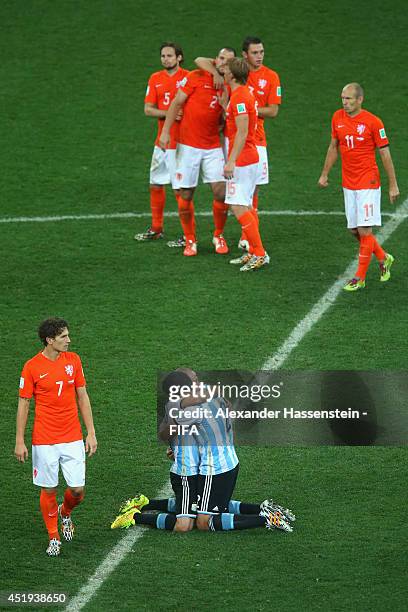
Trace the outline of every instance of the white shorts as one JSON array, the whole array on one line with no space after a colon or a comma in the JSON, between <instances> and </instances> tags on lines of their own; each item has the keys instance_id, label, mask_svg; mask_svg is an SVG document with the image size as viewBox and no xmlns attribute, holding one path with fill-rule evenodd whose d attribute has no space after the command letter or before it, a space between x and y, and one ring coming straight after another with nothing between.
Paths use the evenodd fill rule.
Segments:
<instances>
[{"instance_id":1,"label":"white shorts","mask_svg":"<svg viewBox=\"0 0 408 612\"><path fill-rule=\"evenodd\" d=\"M234 170L234 177L226 182L226 192L225 203L231 205L241 205L251 207L252 205L253 195L255 190L258 171L258 163L245 166L236 166Z\"/></svg>"},{"instance_id":2,"label":"white shorts","mask_svg":"<svg viewBox=\"0 0 408 612\"><path fill-rule=\"evenodd\" d=\"M345 210L347 221L347 225L348 229L362 227L381 226L381 187L374 189L351 190L343 187L345 206Z\"/></svg>"},{"instance_id":3,"label":"white shorts","mask_svg":"<svg viewBox=\"0 0 408 612\"><path fill-rule=\"evenodd\" d=\"M264 146L257 146L259 156L258 167L258 172L256 184L258 185L269 184L269 174L268 161L267 148Z\"/></svg>"},{"instance_id":4,"label":"white shorts","mask_svg":"<svg viewBox=\"0 0 408 612\"><path fill-rule=\"evenodd\" d=\"M33 476L33 483L38 486L49 488L53 488L58 486L59 467L61 466L64 478L68 486L73 487L82 487L85 483L85 451L83 439L73 442L50 445L32 445L32 452Z\"/></svg>"},{"instance_id":5,"label":"white shorts","mask_svg":"<svg viewBox=\"0 0 408 612\"><path fill-rule=\"evenodd\" d=\"M176 167L175 188L192 188L197 186L201 168L201 178L204 183L226 182L223 173L225 160L222 148L218 147L214 149L201 149L178 143L176 155Z\"/></svg>"},{"instance_id":6,"label":"white shorts","mask_svg":"<svg viewBox=\"0 0 408 612\"><path fill-rule=\"evenodd\" d=\"M150 169L150 184L155 185L163 185L172 184L173 186L176 167L176 149L168 149L164 151L157 146L154 146Z\"/></svg>"}]
</instances>

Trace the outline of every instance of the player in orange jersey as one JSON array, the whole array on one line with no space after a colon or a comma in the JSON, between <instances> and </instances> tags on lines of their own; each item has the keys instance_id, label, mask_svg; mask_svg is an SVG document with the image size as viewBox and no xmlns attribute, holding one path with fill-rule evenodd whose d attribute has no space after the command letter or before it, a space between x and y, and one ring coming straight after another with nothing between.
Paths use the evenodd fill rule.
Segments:
<instances>
[{"instance_id":1,"label":"player in orange jersey","mask_svg":"<svg viewBox=\"0 0 408 612\"><path fill-rule=\"evenodd\" d=\"M388 177L390 202L393 203L400 196L388 141L382 120L362 108L364 93L362 87L357 83L350 83L343 88L341 96L343 108L335 112L332 119L332 136L318 185L323 188L328 187L328 175L338 156L339 150L342 161L342 178L347 226L359 241L359 265L354 278L347 282L343 289L347 291L355 291L365 287L365 278L373 252L380 263L380 280L384 282L389 280L391 266L395 258L382 249L372 232L372 226L381 226L381 197L380 176L376 160L377 149Z\"/></svg>"},{"instance_id":2,"label":"player in orange jersey","mask_svg":"<svg viewBox=\"0 0 408 612\"><path fill-rule=\"evenodd\" d=\"M28 458L28 451L24 440L31 396L35 397L35 413L32 441L33 483L41 487L40 502L41 511L49 536L49 544L46 551L49 556L56 556L60 554L61 543L58 528L58 514L61 518L63 536L68 541L73 539L74 528L71 518L71 510L83 500L85 479L85 451L91 456L98 449L91 408L80 358L77 354L68 351L70 341L67 322L58 318L52 318L44 321L39 328L39 336L44 345L44 349L26 363L21 373L17 417L15 455L18 461L23 462ZM60 465L67 484L62 505L58 506L57 499L58 474ZM87 431L85 448L78 413L78 406Z\"/></svg>"},{"instance_id":3,"label":"player in orange jersey","mask_svg":"<svg viewBox=\"0 0 408 612\"><path fill-rule=\"evenodd\" d=\"M228 252L228 247L222 234L227 215L227 208L224 203L225 191L225 182L223 171L225 161L220 140L220 126L222 121L223 107L220 93L214 86L211 74L203 70L195 70L189 74L184 85L180 88L168 112L160 139L160 145L165 151L170 143L170 130L182 108L183 116L180 123L179 142L177 149L176 185L180 190L179 209L180 219L186 239L185 256L193 256L197 254L197 243L194 224L194 211L191 205L201 168L204 183L209 183L213 193L213 210L215 226L213 241L217 253L224 254ZM222 48L215 61L218 72L222 75L228 59L235 56L235 51L230 48Z\"/></svg>"},{"instance_id":4,"label":"player in orange jersey","mask_svg":"<svg viewBox=\"0 0 408 612\"><path fill-rule=\"evenodd\" d=\"M279 76L275 71L263 65L264 55L264 49L263 44L260 38L248 36L243 42L242 47L242 54L248 64L249 70L247 85L250 90L253 94L258 104L258 119L256 135L256 143L259 155L257 185L254 195L253 204L253 210L258 211L258 186L269 183L269 171L267 149L267 143L264 125L264 119L274 119L278 115L279 107L281 103L281 88ZM240 248L247 249L247 239L243 231L239 244Z\"/></svg>"},{"instance_id":5,"label":"player in orange jersey","mask_svg":"<svg viewBox=\"0 0 408 612\"><path fill-rule=\"evenodd\" d=\"M141 241L154 240L163 237L163 216L166 198L165 185L174 183L175 169L175 155L178 136L179 123L177 120L172 127L168 149L164 153L158 145L161 132L169 106L188 71L180 67L183 61L183 52L181 47L173 42L163 42L160 48L160 59L164 69L158 72L153 73L149 79L146 93L144 110L145 115L158 119L158 130L152 157L150 172L150 204L152 216L151 226L145 232L136 234L135 239ZM178 200L178 192L174 191L176 198Z\"/></svg>"},{"instance_id":6,"label":"player in orange jersey","mask_svg":"<svg viewBox=\"0 0 408 612\"><path fill-rule=\"evenodd\" d=\"M246 234L249 244L249 252L240 258L231 260L231 264L241 264L240 270L245 272L256 270L269 263L269 258L263 246L260 235L257 217L252 208L253 195L256 185L259 156L256 145L256 135L257 115L256 102L253 95L245 84L248 76L248 67L245 59L233 58L228 61L224 76L226 84L231 88L231 95L226 111L226 124L229 141L228 158L224 168L224 175L227 180L225 201L229 206Z\"/></svg>"},{"instance_id":7,"label":"player in orange jersey","mask_svg":"<svg viewBox=\"0 0 408 612\"><path fill-rule=\"evenodd\" d=\"M253 199L253 208L256 215L258 207L258 186L269 183L269 174L267 150L267 144L264 126L264 119L269 118L276 118L281 100L281 87L279 77L277 73L263 65L264 49L261 39L254 37L248 37L243 41L242 50L243 56L248 63L249 73L246 85L254 96L258 106L258 118L256 136L256 145L259 153L257 184ZM198 67L209 71L213 75L216 86L220 86L218 75L214 69L213 60L201 57L194 60ZM244 250L248 250L248 240L243 230L238 246ZM225 138L229 137L227 130Z\"/></svg>"}]
</instances>

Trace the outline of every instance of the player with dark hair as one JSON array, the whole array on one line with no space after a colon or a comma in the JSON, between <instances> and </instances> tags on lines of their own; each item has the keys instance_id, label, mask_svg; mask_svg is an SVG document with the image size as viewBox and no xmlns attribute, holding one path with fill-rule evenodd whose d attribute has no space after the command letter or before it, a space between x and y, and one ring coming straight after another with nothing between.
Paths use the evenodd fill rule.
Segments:
<instances>
[{"instance_id":1,"label":"player with dark hair","mask_svg":"<svg viewBox=\"0 0 408 612\"><path fill-rule=\"evenodd\" d=\"M258 115L256 134L256 144L259 156L257 180L252 204L256 217L258 208L258 186L269 183L269 169L267 149L267 143L264 125L264 119L272 119L277 117L281 100L281 88L279 76L275 71L263 65L264 55L264 47L261 39L257 37L249 36L244 39L242 46L242 54L248 65L249 69L249 73L247 81L247 86L256 99ZM248 240L244 229L241 235L238 247L248 250Z\"/></svg>"},{"instance_id":2,"label":"player with dark hair","mask_svg":"<svg viewBox=\"0 0 408 612\"><path fill-rule=\"evenodd\" d=\"M378 150L383 165L388 177L390 202L394 203L399 196L399 190L389 146L389 142L381 119L362 108L364 93L362 87L357 83L349 83L343 89L341 95L343 108L335 112L332 119L331 140L318 184L322 188L328 187L328 175L340 152L342 163L342 181L348 230L359 240L359 265L354 277L345 284L344 290L351 292L364 288L366 275L373 252L380 265L380 281L385 282L390 279L390 269L394 261L394 257L382 249L372 232L373 226L381 226L381 193L379 169L376 163L376 151Z\"/></svg>"},{"instance_id":3,"label":"player with dark hair","mask_svg":"<svg viewBox=\"0 0 408 612\"><path fill-rule=\"evenodd\" d=\"M181 490L176 489L172 478L172 484L177 498L149 500L145 495L139 495L123 504L117 517L111 527L127 528L136 524L147 524L161 529L190 531L195 523L198 529L215 531L238 530L265 526L269 529L277 528L291 533L292 529L290 522L295 520L294 514L288 509L283 508L271 500L266 500L260 504L254 504L231 500L238 473L238 458L234 448L232 427L229 418L217 416L220 408L227 408L224 398L215 398L210 401L204 389L198 393L193 392L179 401L169 402L166 409L177 414L176 418L170 416L166 420L166 427L161 430L161 439L169 438L172 446L171 457L174 461L172 471L176 463L182 466L185 460L189 461L192 454L198 462L195 477L191 477L181 488L188 491L190 504L185 502L185 515L180 514L180 507ZM173 385L185 388L199 382L197 374L189 369L181 368L167 376L165 387L169 390ZM174 437L169 429L171 424L194 426L197 432L181 441L178 434L178 445L174 443ZM185 521L185 529L175 529L176 517ZM195 504L191 504L194 494L194 486L196 494ZM158 515L148 511L159 511Z\"/></svg>"},{"instance_id":4,"label":"player with dark hair","mask_svg":"<svg viewBox=\"0 0 408 612\"><path fill-rule=\"evenodd\" d=\"M58 528L58 514L61 518L63 535L66 541L72 540L74 531L71 515L72 509L81 502L84 496L85 474L85 452L89 452L89 457L96 451L97 445L90 401L86 389L81 360L76 353L68 352L70 341L67 321L59 318L49 318L39 325L39 336L44 345L44 349L26 363L21 374L17 415L15 455L18 461L23 462L28 458L28 451L24 439L31 397L35 397L35 413L32 442L33 483L41 488L40 507L49 537L49 544L46 551L49 556L56 556L60 554L61 543ZM57 499L58 475L60 465L67 484L62 505L58 506ZM81 426L78 416L78 406L87 431L86 441L84 446Z\"/></svg>"},{"instance_id":5,"label":"player with dark hair","mask_svg":"<svg viewBox=\"0 0 408 612\"><path fill-rule=\"evenodd\" d=\"M144 232L135 235L135 239L140 241L155 240L163 237L163 221L166 198L165 185L170 184L174 187L176 157L175 157L179 126L179 121L175 121L171 131L169 145L166 151L162 151L158 145L161 132L170 104L188 72L181 67L184 57L182 48L174 42L163 42L160 47L160 59L164 70L153 73L149 79L145 99L144 111L146 116L158 119L158 129L150 167L150 204L152 216L152 220L150 228ZM173 190L177 201L178 199L178 190Z\"/></svg>"}]
</instances>

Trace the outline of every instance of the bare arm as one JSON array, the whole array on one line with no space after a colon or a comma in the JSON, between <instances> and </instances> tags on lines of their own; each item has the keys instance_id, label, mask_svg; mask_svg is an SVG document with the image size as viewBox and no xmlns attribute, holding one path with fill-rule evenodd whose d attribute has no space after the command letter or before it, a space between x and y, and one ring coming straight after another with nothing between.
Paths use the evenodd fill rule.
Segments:
<instances>
[{"instance_id":1,"label":"bare arm","mask_svg":"<svg viewBox=\"0 0 408 612\"><path fill-rule=\"evenodd\" d=\"M234 141L233 147L230 154L227 162L224 167L224 175L226 179L231 179L233 176L236 161L244 146L247 136L248 132L249 120L248 115L238 115L235 119L237 130Z\"/></svg>"},{"instance_id":2,"label":"bare arm","mask_svg":"<svg viewBox=\"0 0 408 612\"><path fill-rule=\"evenodd\" d=\"M400 194L398 186L394 167L389 147L379 148L379 151L383 166L386 172L388 177L389 187L389 198L391 203L394 203Z\"/></svg>"},{"instance_id":3,"label":"bare arm","mask_svg":"<svg viewBox=\"0 0 408 612\"><path fill-rule=\"evenodd\" d=\"M159 146L164 150L166 149L170 140L170 130L173 124L177 118L180 114L181 110L185 103L188 97L185 93L179 90L176 95L169 108L166 114L166 119L161 133L159 142Z\"/></svg>"},{"instance_id":4,"label":"bare arm","mask_svg":"<svg viewBox=\"0 0 408 612\"><path fill-rule=\"evenodd\" d=\"M277 104L271 104L266 106L258 108L258 113L259 117L266 118L274 118L278 115L279 109L279 105Z\"/></svg>"},{"instance_id":5,"label":"bare arm","mask_svg":"<svg viewBox=\"0 0 408 612\"><path fill-rule=\"evenodd\" d=\"M213 77L214 89L221 89L224 84L224 80L223 76L219 74L215 66L214 60L210 58L201 57L197 57L194 61L198 68L206 71L210 73Z\"/></svg>"},{"instance_id":6,"label":"bare arm","mask_svg":"<svg viewBox=\"0 0 408 612\"><path fill-rule=\"evenodd\" d=\"M16 423L16 440L14 454L18 461L23 462L28 458L28 451L24 439L29 410L30 399L22 398L20 397L18 401L18 405Z\"/></svg>"},{"instance_id":7,"label":"bare arm","mask_svg":"<svg viewBox=\"0 0 408 612\"><path fill-rule=\"evenodd\" d=\"M91 406L88 394L87 395L86 387L78 387L76 390L79 409L87 431L85 449L89 457L95 453L97 448L97 441L94 426Z\"/></svg>"},{"instance_id":8,"label":"bare arm","mask_svg":"<svg viewBox=\"0 0 408 612\"><path fill-rule=\"evenodd\" d=\"M144 108L144 114L147 116L155 118L162 119L166 117L167 111L158 109L154 104L150 103L145 103Z\"/></svg>"},{"instance_id":9,"label":"bare arm","mask_svg":"<svg viewBox=\"0 0 408 612\"><path fill-rule=\"evenodd\" d=\"M327 151L326 157L321 175L318 181L318 185L323 188L328 186L328 176L331 169L337 160L338 156L338 139L332 138Z\"/></svg>"}]
</instances>

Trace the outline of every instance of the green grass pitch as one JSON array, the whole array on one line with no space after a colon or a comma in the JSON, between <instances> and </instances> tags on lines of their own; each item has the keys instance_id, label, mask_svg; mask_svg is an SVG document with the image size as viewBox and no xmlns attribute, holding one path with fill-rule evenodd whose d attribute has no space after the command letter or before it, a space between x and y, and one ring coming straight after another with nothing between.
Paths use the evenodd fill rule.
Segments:
<instances>
[{"instance_id":1,"label":"green grass pitch","mask_svg":"<svg viewBox=\"0 0 408 612\"><path fill-rule=\"evenodd\" d=\"M261 221L266 246L273 259L269 268L253 275L241 275L211 249L211 217L198 217L199 256L191 261L163 243L137 244L132 235L148 227L148 218L0 223L1 265L1 404L2 536L0 590L77 593L123 534L108 529L122 499L141 490L152 497L166 482L169 465L155 434L155 372L184 365L199 369L258 369L349 264L357 248L347 234L342 216L262 216ZM188 69L197 55L213 55L224 45L239 48L244 35L258 35L265 41L265 62L281 75L284 101L277 120L268 123L271 182L260 194L261 209L342 211L339 166L332 171L330 188L322 193L316 186L330 136L330 117L339 104L344 83L359 80L366 89L365 107L384 119L403 199L407 198L406 49L407 10L402 0L389 4L376 0L338 3L245 1L172 4L123 0L3 0L0 6L1 217L103 214L148 211L148 170L156 125L142 114L147 76L159 69L158 48L162 40L175 39L183 45ZM359 611L406 608L406 490L408 475L406 449L349 447L267 448L239 447L241 466L235 497L252 502L272 495L295 509L298 519L293 535L260 529L236 533L179 535L148 530L84 609L88 610L280 610ZM57 560L45 557L46 540L29 463L20 466L13 457L17 384L22 364L39 349L35 330L39 321L56 313L71 322L72 348L82 356L94 413L100 450L87 464L87 500L76 512L77 536ZM342 295L284 363L288 369L406 369L408 354L406 327L408 226L405 220L385 245L397 257L391 282L382 287L373 263L364 292ZM198 212L209 211L209 192L200 186L196 200ZM177 217L166 218L166 237L175 238L180 232ZM238 239L238 226L230 217L226 234L232 246ZM384 176L383 212L391 213ZM176 210L170 193L166 210Z\"/></svg>"}]
</instances>

